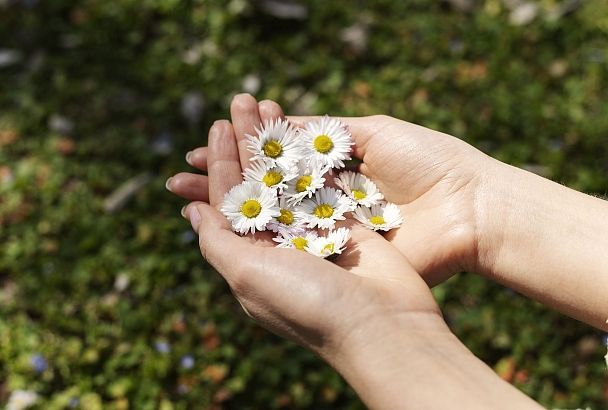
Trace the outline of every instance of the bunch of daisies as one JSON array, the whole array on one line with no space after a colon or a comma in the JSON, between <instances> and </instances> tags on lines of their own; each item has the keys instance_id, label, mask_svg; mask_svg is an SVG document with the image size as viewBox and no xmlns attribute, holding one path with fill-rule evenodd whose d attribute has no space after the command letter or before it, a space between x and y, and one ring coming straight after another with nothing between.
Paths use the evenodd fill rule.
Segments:
<instances>
[{"instance_id":1,"label":"bunch of daisies","mask_svg":"<svg viewBox=\"0 0 608 410\"><path fill-rule=\"evenodd\" d=\"M244 182L232 188L225 196L221 210L231 223L234 231L241 234L270 230L278 234L274 239L278 247L302 250L323 258L343 252L351 231L346 228L334 228L337 221L345 220L348 213L369 229L387 231L401 225L402 219L398 206L384 201L384 196L373 182L360 173L344 171L335 176L334 171L345 167L344 161L351 159L351 151L354 143L347 127L338 120L325 116L319 120L306 123L303 128L295 128L285 120L279 119L267 122L253 135L247 135L248 150L253 153L251 167L244 170ZM335 187L326 185L332 176Z\"/></svg>"}]
</instances>

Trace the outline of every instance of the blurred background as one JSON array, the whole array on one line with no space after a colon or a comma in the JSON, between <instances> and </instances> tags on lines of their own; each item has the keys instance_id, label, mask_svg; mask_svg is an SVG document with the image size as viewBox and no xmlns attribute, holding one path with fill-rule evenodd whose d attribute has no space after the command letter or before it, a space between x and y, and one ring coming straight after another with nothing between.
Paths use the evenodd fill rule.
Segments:
<instances>
[{"instance_id":1,"label":"blurred background","mask_svg":"<svg viewBox=\"0 0 608 410\"><path fill-rule=\"evenodd\" d=\"M214 120L227 117L230 98L239 91L279 101L288 113L349 115L388 114L460 137L497 158L592 194L604 195L608 190L608 3L604 0L407 0L343 0L339 1L233 0L0 0L0 406L17 390L37 392L39 409L359 409L364 408L339 375L310 353L259 328L243 314L222 280L200 258L194 234L178 212L184 203L163 189L167 176L189 168L183 159L186 151L206 143L206 131ZM606 408L608 384L601 333L472 274L463 273L433 290L453 331L503 378L546 406L565 408Z\"/></svg>"}]
</instances>

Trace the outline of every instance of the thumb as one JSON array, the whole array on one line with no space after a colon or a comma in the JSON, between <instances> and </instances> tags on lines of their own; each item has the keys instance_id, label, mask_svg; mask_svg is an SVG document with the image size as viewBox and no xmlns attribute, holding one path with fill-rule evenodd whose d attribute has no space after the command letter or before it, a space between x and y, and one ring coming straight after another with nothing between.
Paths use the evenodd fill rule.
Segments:
<instances>
[{"instance_id":1,"label":"thumb","mask_svg":"<svg viewBox=\"0 0 608 410\"><path fill-rule=\"evenodd\" d=\"M199 247L202 255L227 281L231 286L239 281L240 272L247 269L245 265L250 258L242 258L238 256L251 254L253 246L250 242L231 231L229 221L217 210L206 203L195 202L188 205L184 211L184 215L190 220L193 230L199 234Z\"/></svg>"}]
</instances>

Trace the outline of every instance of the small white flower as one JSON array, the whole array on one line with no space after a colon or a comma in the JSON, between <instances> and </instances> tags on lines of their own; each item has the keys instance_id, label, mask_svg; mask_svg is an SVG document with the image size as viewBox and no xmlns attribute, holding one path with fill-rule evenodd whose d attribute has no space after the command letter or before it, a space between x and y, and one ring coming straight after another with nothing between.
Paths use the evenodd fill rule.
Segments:
<instances>
[{"instance_id":1,"label":"small white flower","mask_svg":"<svg viewBox=\"0 0 608 410\"><path fill-rule=\"evenodd\" d=\"M5 410L23 410L28 408L35 404L38 401L39 397L37 393L32 391L22 390L16 390L11 393Z\"/></svg>"},{"instance_id":2,"label":"small white flower","mask_svg":"<svg viewBox=\"0 0 608 410\"><path fill-rule=\"evenodd\" d=\"M338 177L335 181L336 185L342 189L346 195L352 199L356 204L368 207L380 203L384 198L383 194L378 189L374 183L362 174L349 171L345 171L340 173Z\"/></svg>"},{"instance_id":3,"label":"small white flower","mask_svg":"<svg viewBox=\"0 0 608 410\"><path fill-rule=\"evenodd\" d=\"M284 248L292 248L300 250L305 250L309 245L313 241L319 236L315 231L307 231L301 228L297 228L295 229L284 229L280 230L279 235L272 239L278 243L277 247Z\"/></svg>"},{"instance_id":4,"label":"small white flower","mask_svg":"<svg viewBox=\"0 0 608 410\"><path fill-rule=\"evenodd\" d=\"M304 154L312 164L317 164L323 167L334 168L342 168L345 166L343 161L351 159L350 153L353 142L350 133L345 125L339 120L325 116L317 121L312 121L305 124L305 128L299 130L303 142Z\"/></svg>"},{"instance_id":5,"label":"small white flower","mask_svg":"<svg viewBox=\"0 0 608 410\"><path fill-rule=\"evenodd\" d=\"M254 181L263 183L270 188L277 188L281 194L286 187L287 189L287 182L297 177L297 168L294 166L289 169L285 169L277 166L270 166L266 163L262 161L256 161L251 164L251 167L247 168L243 173L244 179L246 181Z\"/></svg>"},{"instance_id":6,"label":"small white flower","mask_svg":"<svg viewBox=\"0 0 608 410\"><path fill-rule=\"evenodd\" d=\"M274 218L267 224L267 228L275 232L279 232L282 230L289 230L302 227L302 218L288 202L286 196L279 196L279 209L280 215Z\"/></svg>"},{"instance_id":7,"label":"small white flower","mask_svg":"<svg viewBox=\"0 0 608 410\"><path fill-rule=\"evenodd\" d=\"M350 236L350 230L346 228L341 228L329 232L326 237L319 237L309 242L308 246L305 248L307 252L319 257L325 258L334 254L341 254L345 247L345 245Z\"/></svg>"},{"instance_id":8,"label":"small white flower","mask_svg":"<svg viewBox=\"0 0 608 410\"><path fill-rule=\"evenodd\" d=\"M267 121L261 129L256 128L257 136L245 135L248 143L247 149L254 154L251 161L260 160L271 166L278 166L287 170L293 167L302 156L302 147L297 135L297 131L285 120L279 118L274 121Z\"/></svg>"},{"instance_id":9,"label":"small white flower","mask_svg":"<svg viewBox=\"0 0 608 410\"><path fill-rule=\"evenodd\" d=\"M275 189L268 188L262 183L251 181L245 181L239 185L235 186L225 195L221 210L224 215L231 221L233 230L241 234L245 234L249 232L253 233L257 230L264 231L267 223L280 214L277 202L277 194Z\"/></svg>"},{"instance_id":10,"label":"small white flower","mask_svg":"<svg viewBox=\"0 0 608 410\"><path fill-rule=\"evenodd\" d=\"M303 219L308 225L309 228L319 227L321 229L329 229L334 227L336 220L345 220L344 213L352 210L352 202L340 191L330 187L325 187L318 190L312 198L303 200L296 209Z\"/></svg>"},{"instance_id":11,"label":"small white flower","mask_svg":"<svg viewBox=\"0 0 608 410\"><path fill-rule=\"evenodd\" d=\"M286 193L288 200L291 204L296 204L300 202L306 197L310 198L316 191L318 189L324 187L325 178L323 177L325 170L316 165L307 165L305 161L301 161L297 163L298 172L298 176L289 181Z\"/></svg>"},{"instance_id":12,"label":"small white flower","mask_svg":"<svg viewBox=\"0 0 608 410\"><path fill-rule=\"evenodd\" d=\"M377 205L372 205L371 208L363 207L358 207L354 213L354 218L363 223L364 226L375 231L380 230L387 231L398 227L403 223L403 219L397 205L390 203Z\"/></svg>"}]
</instances>

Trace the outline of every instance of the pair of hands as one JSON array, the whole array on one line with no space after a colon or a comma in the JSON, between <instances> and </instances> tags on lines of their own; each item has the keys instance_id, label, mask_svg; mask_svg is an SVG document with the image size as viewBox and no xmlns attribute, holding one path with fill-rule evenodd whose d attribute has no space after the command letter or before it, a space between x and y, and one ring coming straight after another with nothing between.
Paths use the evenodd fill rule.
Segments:
<instances>
[{"instance_id":1,"label":"pair of hands","mask_svg":"<svg viewBox=\"0 0 608 410\"><path fill-rule=\"evenodd\" d=\"M479 256L479 197L484 191L484 170L494 165L492 159L456 138L386 116L340 119L349 126L355 143L354 156L362 160L360 171L376 183L387 199L400 207L405 222L401 228L390 231L384 236L353 224L349 248L332 263L299 251L274 247L270 233L262 232L242 238L232 232L228 222L218 210L226 192L242 181L241 171L249 166L251 154L246 149L245 134L255 134L254 127L267 120L285 116L279 105L269 100L258 103L251 95L241 94L234 98L231 105L232 122L216 121L209 131L208 146L190 151L186 161L208 175L180 173L167 180L167 188L175 194L193 201L182 212L199 235L199 244L203 255L227 281L246 312L269 330L297 341L330 361L344 350L354 350L369 343L369 337L377 337L377 331L390 331L392 324L406 322L408 326L425 328L431 323L435 332L449 333L429 287L462 270L476 269ZM288 117L293 124L300 125L308 118Z\"/></svg>"}]
</instances>

